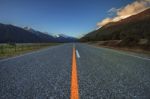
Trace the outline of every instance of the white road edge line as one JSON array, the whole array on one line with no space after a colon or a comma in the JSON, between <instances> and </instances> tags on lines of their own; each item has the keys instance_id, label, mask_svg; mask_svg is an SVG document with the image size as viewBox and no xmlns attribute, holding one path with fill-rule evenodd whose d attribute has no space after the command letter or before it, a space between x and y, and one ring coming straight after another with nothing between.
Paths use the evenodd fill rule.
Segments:
<instances>
[{"instance_id":1,"label":"white road edge line","mask_svg":"<svg viewBox=\"0 0 150 99\"><path fill-rule=\"evenodd\" d=\"M9 57L5 59L5 58L1 60L0 61L1 62L7 61L13 59L14 59L25 56L29 55L40 52L41 51L32 51L34 52L30 52L18 55L17 56Z\"/></svg>"},{"instance_id":2,"label":"white road edge line","mask_svg":"<svg viewBox=\"0 0 150 99\"><path fill-rule=\"evenodd\" d=\"M141 59L150 61L150 58L145 58L140 56L128 54L125 52L121 52L114 49L105 48L101 47L99 47L93 46L96 48L101 48L113 51L120 54L132 57ZM92 45L88 45L91 46L92 48Z\"/></svg>"},{"instance_id":3,"label":"white road edge line","mask_svg":"<svg viewBox=\"0 0 150 99\"><path fill-rule=\"evenodd\" d=\"M129 54L125 52L118 51L113 49L111 49L111 50L120 54L132 57L141 59L150 61L150 58L146 58L139 56L131 54Z\"/></svg>"},{"instance_id":4,"label":"white road edge line","mask_svg":"<svg viewBox=\"0 0 150 99\"><path fill-rule=\"evenodd\" d=\"M124 55L126 55L137 58L145 60L150 60L149 58L146 58L134 55L122 53L121 52L117 52Z\"/></svg>"},{"instance_id":5,"label":"white road edge line","mask_svg":"<svg viewBox=\"0 0 150 99\"><path fill-rule=\"evenodd\" d=\"M50 47L46 48L45 48L34 51L29 52L25 53L19 55L6 58L0 60L0 62L4 62L7 61L18 58L25 56L30 55L44 51L48 50ZM51 48L54 47L58 47L56 46L51 46Z\"/></svg>"},{"instance_id":6,"label":"white road edge line","mask_svg":"<svg viewBox=\"0 0 150 99\"><path fill-rule=\"evenodd\" d=\"M76 54L77 58L80 58L80 54L79 54L78 50L76 50Z\"/></svg>"}]
</instances>

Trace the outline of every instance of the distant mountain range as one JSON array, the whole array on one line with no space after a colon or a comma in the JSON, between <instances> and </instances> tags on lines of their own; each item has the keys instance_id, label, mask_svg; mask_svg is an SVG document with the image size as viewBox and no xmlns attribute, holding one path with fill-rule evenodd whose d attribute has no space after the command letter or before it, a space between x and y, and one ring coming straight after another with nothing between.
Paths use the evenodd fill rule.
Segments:
<instances>
[{"instance_id":1,"label":"distant mountain range","mask_svg":"<svg viewBox=\"0 0 150 99\"><path fill-rule=\"evenodd\" d=\"M147 39L148 41L149 46L150 44L150 9L148 9L144 11L135 15L129 17L125 19L123 19L117 22L109 23L97 30L91 32L86 35L79 40L82 41L98 41L115 40L122 40L121 44L127 45L131 44L132 45L136 45L137 42L141 39Z\"/></svg>"},{"instance_id":2,"label":"distant mountain range","mask_svg":"<svg viewBox=\"0 0 150 99\"><path fill-rule=\"evenodd\" d=\"M21 28L16 26L3 24L0 23L0 43L6 43L10 42L19 43L40 43L55 42L73 42L77 41L77 39L73 37L68 36L61 34L54 34L56 35L52 34L45 33L38 31L37 31L31 28L27 27Z\"/></svg>"}]
</instances>

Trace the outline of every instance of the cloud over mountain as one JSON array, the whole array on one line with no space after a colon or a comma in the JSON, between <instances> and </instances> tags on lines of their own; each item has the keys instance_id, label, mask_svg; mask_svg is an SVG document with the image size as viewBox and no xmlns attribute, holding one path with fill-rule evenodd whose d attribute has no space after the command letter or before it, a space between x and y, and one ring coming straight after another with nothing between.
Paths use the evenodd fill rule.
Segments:
<instances>
[{"instance_id":1,"label":"cloud over mountain","mask_svg":"<svg viewBox=\"0 0 150 99\"><path fill-rule=\"evenodd\" d=\"M138 0L134 1L134 2L123 7L116 9L118 8L112 8L107 12L109 13L113 13L114 15L114 12L116 16L112 18L108 17L109 18L106 18L100 22L97 23L97 26L100 27L101 27L111 22L121 21L119 20L124 19L131 16L141 12L148 8L150 8L150 0Z\"/></svg>"}]
</instances>

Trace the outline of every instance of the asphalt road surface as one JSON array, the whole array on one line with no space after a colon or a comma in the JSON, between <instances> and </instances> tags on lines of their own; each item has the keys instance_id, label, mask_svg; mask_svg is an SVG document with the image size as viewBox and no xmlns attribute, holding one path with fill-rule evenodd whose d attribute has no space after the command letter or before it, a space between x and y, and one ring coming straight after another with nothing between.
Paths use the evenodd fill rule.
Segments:
<instances>
[{"instance_id":1,"label":"asphalt road surface","mask_svg":"<svg viewBox=\"0 0 150 99\"><path fill-rule=\"evenodd\" d=\"M104 48L99 48L84 44L78 43L75 44L76 52L77 69L79 94L80 99L150 99L150 59L129 53L122 52L110 49ZM71 74L72 58L72 54L73 44L69 43L71 44L66 44L57 46L31 53L23 55L18 57L0 60L0 99L70 99Z\"/></svg>"},{"instance_id":2,"label":"asphalt road surface","mask_svg":"<svg viewBox=\"0 0 150 99\"><path fill-rule=\"evenodd\" d=\"M0 62L0 99L69 99L70 95L70 74L71 68L72 48L72 44L68 44L66 45L62 45L48 48L48 49L43 50L23 56L15 58Z\"/></svg>"}]
</instances>

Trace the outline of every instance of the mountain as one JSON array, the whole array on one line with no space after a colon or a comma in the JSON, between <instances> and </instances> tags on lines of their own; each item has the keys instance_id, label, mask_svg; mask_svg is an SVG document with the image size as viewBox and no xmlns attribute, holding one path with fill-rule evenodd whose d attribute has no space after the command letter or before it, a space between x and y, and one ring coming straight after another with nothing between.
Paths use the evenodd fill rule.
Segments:
<instances>
[{"instance_id":1,"label":"mountain","mask_svg":"<svg viewBox=\"0 0 150 99\"><path fill-rule=\"evenodd\" d=\"M37 36L40 41L43 42L56 42L57 40L52 36L48 34L40 32L41 31L37 31L33 29L28 27L24 27L24 31L25 30Z\"/></svg>"},{"instance_id":2,"label":"mountain","mask_svg":"<svg viewBox=\"0 0 150 99\"><path fill-rule=\"evenodd\" d=\"M54 34L53 37L54 37L58 40L56 41L63 42L61 41L66 42L76 42L77 40L77 38L76 38L62 34Z\"/></svg>"},{"instance_id":3,"label":"mountain","mask_svg":"<svg viewBox=\"0 0 150 99\"><path fill-rule=\"evenodd\" d=\"M49 33L45 33L38 31L37 31L31 28L25 27L26 28L21 28L16 26L3 24L0 23L0 43L6 43L10 42L21 43L40 43L55 42L73 42L77 39L71 37L65 38L60 37L56 38L51 35L47 34Z\"/></svg>"},{"instance_id":4,"label":"mountain","mask_svg":"<svg viewBox=\"0 0 150 99\"><path fill-rule=\"evenodd\" d=\"M40 39L38 38L39 37L21 28L11 25L0 24L0 43L13 42L21 42L25 43L26 41L26 43L33 42L40 42Z\"/></svg>"},{"instance_id":5,"label":"mountain","mask_svg":"<svg viewBox=\"0 0 150 99\"><path fill-rule=\"evenodd\" d=\"M148 9L144 11L135 15L129 17L125 19L119 20L121 21L109 23L97 30L91 32L86 35L79 40L82 41L98 41L115 40L122 40L121 44L128 45L130 42L131 46L133 42L133 45L137 43L140 39L147 39L149 42L147 43L150 43L150 13L150 9Z\"/></svg>"},{"instance_id":6,"label":"mountain","mask_svg":"<svg viewBox=\"0 0 150 99\"><path fill-rule=\"evenodd\" d=\"M34 34L38 36L42 39L42 38L46 40L50 39L53 40L55 42L75 42L78 40L76 38L72 37L62 34L55 34L49 33L51 34L45 33L43 33L35 30L29 27L24 27L24 29L28 31L33 33ZM52 38L50 38L50 37L51 37Z\"/></svg>"}]
</instances>

